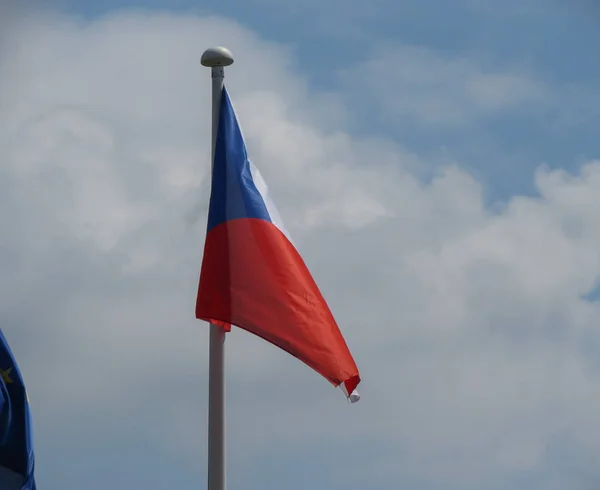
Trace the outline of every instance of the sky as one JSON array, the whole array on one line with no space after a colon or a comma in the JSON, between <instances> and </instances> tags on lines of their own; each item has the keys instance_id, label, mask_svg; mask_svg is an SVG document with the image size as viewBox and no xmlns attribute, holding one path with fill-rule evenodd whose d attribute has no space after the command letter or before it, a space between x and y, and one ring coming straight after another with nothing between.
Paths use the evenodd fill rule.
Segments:
<instances>
[{"instance_id":1,"label":"sky","mask_svg":"<svg viewBox=\"0 0 600 490\"><path fill-rule=\"evenodd\" d=\"M193 317L207 213L210 155L210 74L199 62L203 50L214 45L226 45L236 57L225 79L247 141L249 154L267 182L287 227L333 311L361 372L361 402L349 406L339 391L293 357L238 329L227 338L228 488L456 490L591 490L599 488L600 338L600 149L598 145L600 62L600 6L592 0L372 0L275 1L57 0L40 2L0 2L0 263L0 324L21 369L33 408L37 485L45 490L206 488L208 327Z\"/></svg>"}]
</instances>

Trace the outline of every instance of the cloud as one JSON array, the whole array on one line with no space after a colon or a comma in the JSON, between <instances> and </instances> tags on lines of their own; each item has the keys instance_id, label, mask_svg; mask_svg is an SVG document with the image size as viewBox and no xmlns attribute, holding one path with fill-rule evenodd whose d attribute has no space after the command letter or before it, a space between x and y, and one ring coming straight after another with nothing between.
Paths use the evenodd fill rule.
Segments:
<instances>
[{"instance_id":1,"label":"cloud","mask_svg":"<svg viewBox=\"0 0 600 490\"><path fill-rule=\"evenodd\" d=\"M339 75L349 89L352 97L365 101L360 105L363 110L379 113L378 119L395 122L404 120L426 126L443 127L459 127L485 118L498 116L506 112L526 108L535 108L550 99L551 95L549 88L528 74L513 70L502 70L481 66L472 60L452 54L448 55L418 46L384 45L373 51L372 58L350 69L342 70Z\"/></svg>"},{"instance_id":2,"label":"cloud","mask_svg":"<svg viewBox=\"0 0 600 490\"><path fill-rule=\"evenodd\" d=\"M599 406L597 349L598 304L583 298L598 282L600 162L589 162L576 174L541 167L535 175L536 197L517 196L488 208L481 183L459 166L439 166L431 180L423 181L415 169L429 164L394 141L350 135L338 98L313 91L289 59L289 52L227 19L129 11L89 22L61 16L29 15L11 32L0 65L0 218L3 228L0 316L28 385L34 409L40 485L53 489L85 484L87 488L105 488L108 467L113 488L130 488L134 482L149 488L195 484L204 474L206 401L207 327L193 318L208 195L210 77L198 61L204 46L226 44L237 57L226 78L252 157L269 184L286 224L337 316L363 375L362 402L349 408L331 386L293 358L237 330L227 339L229 440L233 478L272 457L282 464L269 469L286 488L304 488L307 469L291 456L301 449L318 457L338 486L384 488L407 485L417 488L506 488L526 478L544 488L569 480L571 467L557 465L556 445L581 460L595 460L600 450L600 433L594 429ZM469 60L446 59L421 49L392 50L396 64L380 101L426 124L453 124L540 100L540 83L509 73L482 70ZM258 488L266 477L255 473L244 485ZM375 76L384 67L382 60L365 62Z\"/></svg>"}]
</instances>

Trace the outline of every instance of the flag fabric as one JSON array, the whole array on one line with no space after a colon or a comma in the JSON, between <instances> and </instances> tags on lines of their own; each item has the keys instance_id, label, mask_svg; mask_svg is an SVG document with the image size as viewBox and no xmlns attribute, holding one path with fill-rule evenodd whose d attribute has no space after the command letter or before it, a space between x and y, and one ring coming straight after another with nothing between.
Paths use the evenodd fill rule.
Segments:
<instances>
[{"instance_id":1,"label":"flag fabric","mask_svg":"<svg viewBox=\"0 0 600 490\"><path fill-rule=\"evenodd\" d=\"M36 486L34 478L34 458L29 401L21 374L6 340L0 329L0 490L35 490Z\"/></svg>"},{"instance_id":2,"label":"flag fabric","mask_svg":"<svg viewBox=\"0 0 600 490\"><path fill-rule=\"evenodd\" d=\"M332 314L303 260L294 246L275 206L269 195L268 188L257 169L249 159L241 130L228 93L223 88L214 156L212 182L207 229L196 307L196 317L229 330L233 325L248 331L281 348L305 363L344 391L351 403L360 399L356 389L360 381L358 369Z\"/></svg>"}]
</instances>

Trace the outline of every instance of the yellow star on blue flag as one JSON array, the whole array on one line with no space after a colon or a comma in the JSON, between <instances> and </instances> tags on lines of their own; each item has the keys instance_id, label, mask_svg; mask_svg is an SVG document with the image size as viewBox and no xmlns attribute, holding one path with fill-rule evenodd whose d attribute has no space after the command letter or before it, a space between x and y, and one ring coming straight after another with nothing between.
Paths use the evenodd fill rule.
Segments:
<instances>
[{"instance_id":1,"label":"yellow star on blue flag","mask_svg":"<svg viewBox=\"0 0 600 490\"><path fill-rule=\"evenodd\" d=\"M11 366L10 368L4 369L0 369L0 377L4 383L9 384L13 382L10 376L10 374L13 368Z\"/></svg>"}]
</instances>

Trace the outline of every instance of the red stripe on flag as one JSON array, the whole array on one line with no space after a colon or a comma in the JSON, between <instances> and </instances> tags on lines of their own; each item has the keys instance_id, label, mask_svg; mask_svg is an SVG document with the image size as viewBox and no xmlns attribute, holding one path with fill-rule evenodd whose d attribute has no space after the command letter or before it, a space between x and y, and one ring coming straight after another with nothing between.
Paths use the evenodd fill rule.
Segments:
<instances>
[{"instance_id":1,"label":"red stripe on flag","mask_svg":"<svg viewBox=\"0 0 600 490\"><path fill-rule=\"evenodd\" d=\"M350 394L360 382L358 370L344 339L326 303L300 255L281 231L271 223L258 219L238 219L220 224L207 233L196 308L196 317L203 320L235 325L270 342L306 363L336 386L345 382Z\"/></svg>"}]
</instances>

